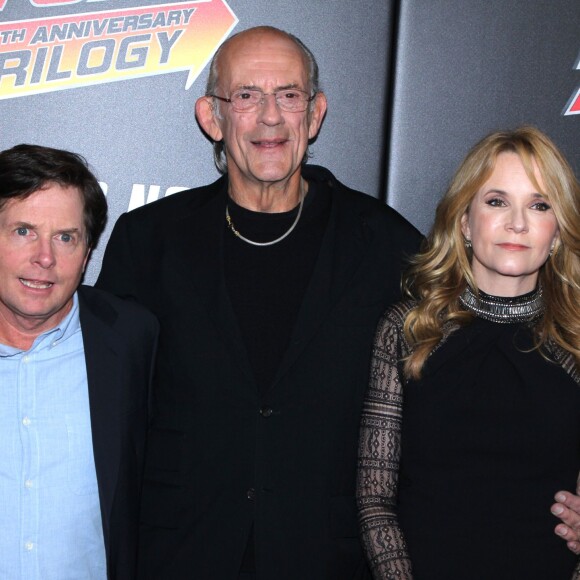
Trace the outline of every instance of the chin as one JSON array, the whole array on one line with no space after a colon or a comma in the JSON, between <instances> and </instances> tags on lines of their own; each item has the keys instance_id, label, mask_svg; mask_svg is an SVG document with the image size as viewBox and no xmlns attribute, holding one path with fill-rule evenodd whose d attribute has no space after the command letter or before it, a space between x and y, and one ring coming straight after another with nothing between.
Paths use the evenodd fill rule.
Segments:
<instances>
[{"instance_id":1,"label":"chin","mask_svg":"<svg viewBox=\"0 0 580 580\"><path fill-rule=\"evenodd\" d=\"M280 181L288 178L294 174L301 167L292 167L288 162L275 162L271 160L258 164L253 168L252 173L254 176L262 181Z\"/></svg>"},{"instance_id":2,"label":"chin","mask_svg":"<svg viewBox=\"0 0 580 580\"><path fill-rule=\"evenodd\" d=\"M536 268L509 268L509 267L499 271L498 273L511 277L527 277L531 276L538 275L540 267Z\"/></svg>"}]
</instances>

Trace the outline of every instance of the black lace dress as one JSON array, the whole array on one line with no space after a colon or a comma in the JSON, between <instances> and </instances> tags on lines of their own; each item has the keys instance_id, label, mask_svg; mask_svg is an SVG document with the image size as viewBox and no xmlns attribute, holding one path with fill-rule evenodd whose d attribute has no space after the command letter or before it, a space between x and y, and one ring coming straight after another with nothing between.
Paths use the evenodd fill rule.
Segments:
<instances>
[{"instance_id":1,"label":"black lace dress","mask_svg":"<svg viewBox=\"0 0 580 580\"><path fill-rule=\"evenodd\" d=\"M575 488L580 464L580 379L572 358L558 347L550 347L551 363L534 350L529 321L508 317L511 306L504 301L496 306L498 323L482 312L467 326L449 331L425 364L421 380L404 382L399 361L409 352L401 327L412 303L399 304L388 311L379 325L374 348L371 375L361 426L358 493L363 542L376 579L454 580L568 580L573 577L577 559L553 532L558 520L549 513L555 491Z\"/></svg>"}]
</instances>

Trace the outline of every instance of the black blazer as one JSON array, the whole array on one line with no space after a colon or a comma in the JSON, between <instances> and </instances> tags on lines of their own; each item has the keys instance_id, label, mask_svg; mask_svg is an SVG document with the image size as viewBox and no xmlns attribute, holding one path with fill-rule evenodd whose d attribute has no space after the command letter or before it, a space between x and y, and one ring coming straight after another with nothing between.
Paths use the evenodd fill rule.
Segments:
<instances>
[{"instance_id":1,"label":"black blazer","mask_svg":"<svg viewBox=\"0 0 580 580\"><path fill-rule=\"evenodd\" d=\"M309 287L306 292L290 344L272 386L263 399L258 391L225 285L223 262L227 177L209 186L183 192L123 215L116 224L107 249L98 285L144 304L159 317L161 329L143 499L139 574L141 578L223 580L236 579L250 530L253 524L258 578L270 580L340 580L366 577L368 571L359 542L354 498L359 419L367 382L372 340L379 315L400 296L400 273L405 254L417 250L420 234L396 212L372 198L344 187L326 169L309 166L304 171L305 178L325 183L332 189L331 213Z\"/></svg>"},{"instance_id":2,"label":"black blazer","mask_svg":"<svg viewBox=\"0 0 580 580\"><path fill-rule=\"evenodd\" d=\"M148 413L148 394L159 326L154 317L140 306L87 286L78 288L80 318L87 372L92 436L106 553L108 577L112 580L133 580L136 576L137 530Z\"/></svg>"}]
</instances>

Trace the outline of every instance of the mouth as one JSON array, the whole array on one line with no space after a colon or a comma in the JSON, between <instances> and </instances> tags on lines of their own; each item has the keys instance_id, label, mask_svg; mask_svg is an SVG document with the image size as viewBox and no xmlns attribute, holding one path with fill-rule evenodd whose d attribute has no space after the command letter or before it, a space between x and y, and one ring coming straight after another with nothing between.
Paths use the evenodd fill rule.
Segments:
<instances>
[{"instance_id":1,"label":"mouth","mask_svg":"<svg viewBox=\"0 0 580 580\"><path fill-rule=\"evenodd\" d=\"M280 139L276 140L258 140L252 141L253 145L258 147L268 149L272 149L285 144L288 141L284 139Z\"/></svg>"},{"instance_id":2,"label":"mouth","mask_svg":"<svg viewBox=\"0 0 580 580\"><path fill-rule=\"evenodd\" d=\"M36 280L32 280L21 278L19 278L20 282L25 286L32 289L37 289L41 290L43 289L47 289L53 286L53 283L51 282Z\"/></svg>"},{"instance_id":3,"label":"mouth","mask_svg":"<svg viewBox=\"0 0 580 580\"><path fill-rule=\"evenodd\" d=\"M528 250L529 248L528 246L520 244L510 243L502 243L497 245L503 249L510 251L517 251Z\"/></svg>"}]
</instances>

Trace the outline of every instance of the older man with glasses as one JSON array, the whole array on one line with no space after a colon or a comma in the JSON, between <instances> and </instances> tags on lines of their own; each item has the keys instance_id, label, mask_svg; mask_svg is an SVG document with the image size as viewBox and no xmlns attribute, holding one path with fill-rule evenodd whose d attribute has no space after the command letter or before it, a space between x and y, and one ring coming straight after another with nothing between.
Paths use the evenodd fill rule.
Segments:
<instances>
[{"instance_id":1,"label":"older man with glasses","mask_svg":"<svg viewBox=\"0 0 580 580\"><path fill-rule=\"evenodd\" d=\"M328 104L319 87L317 64L311 52L295 36L271 27L256 27L233 36L220 47L211 64L206 94L195 103L198 122L214 143L216 164L224 176L209 186L183 192L120 217L105 254L99 285L147 305L161 320L161 336L153 398L153 416L147 453L141 525L140 577L177 580L183 579L348 580L370 577L359 542L354 495L359 418L367 381L372 338L379 315L399 296L400 272L406 256L417 248L421 235L393 209L340 183L327 169L306 164L309 141L317 136Z\"/></svg>"}]
</instances>

